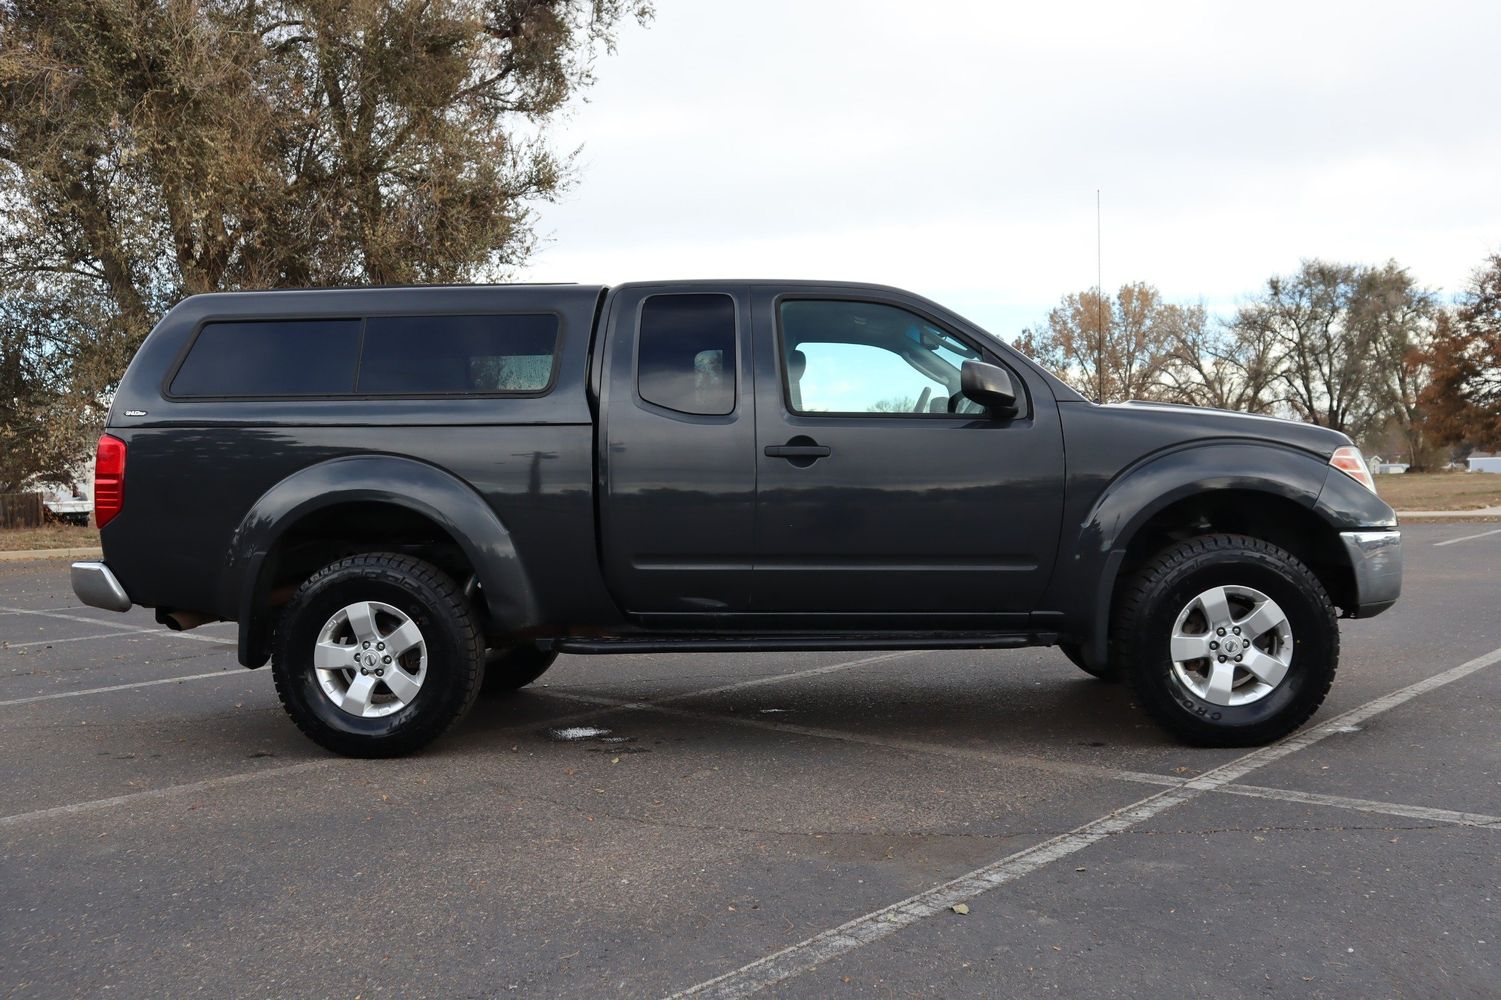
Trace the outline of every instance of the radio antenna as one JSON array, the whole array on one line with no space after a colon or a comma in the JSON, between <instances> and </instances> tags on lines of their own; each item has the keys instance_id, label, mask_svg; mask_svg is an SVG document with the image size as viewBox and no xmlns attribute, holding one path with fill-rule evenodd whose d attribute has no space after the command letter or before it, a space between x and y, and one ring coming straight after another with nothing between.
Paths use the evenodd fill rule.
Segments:
<instances>
[{"instance_id":1,"label":"radio antenna","mask_svg":"<svg viewBox=\"0 0 1501 1000\"><path fill-rule=\"evenodd\" d=\"M1102 251L1101 196L1100 189L1097 189L1097 313L1096 403L1104 403L1104 377L1105 332L1103 316L1104 306L1104 296L1102 274Z\"/></svg>"}]
</instances>

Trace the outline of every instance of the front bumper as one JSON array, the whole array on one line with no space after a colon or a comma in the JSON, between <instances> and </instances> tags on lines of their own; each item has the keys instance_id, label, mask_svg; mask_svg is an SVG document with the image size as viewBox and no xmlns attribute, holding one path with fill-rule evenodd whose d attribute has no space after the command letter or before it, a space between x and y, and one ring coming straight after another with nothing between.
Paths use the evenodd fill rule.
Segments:
<instances>
[{"instance_id":1,"label":"front bumper","mask_svg":"<svg viewBox=\"0 0 1501 1000\"><path fill-rule=\"evenodd\" d=\"M1346 610L1352 618L1371 617L1389 608L1400 597L1402 577L1402 553L1400 531L1393 529L1340 532L1354 575L1357 607Z\"/></svg>"},{"instance_id":2,"label":"front bumper","mask_svg":"<svg viewBox=\"0 0 1501 1000\"><path fill-rule=\"evenodd\" d=\"M102 561L73 562L70 575L72 587L76 596L84 605L119 612L131 610L132 602L119 581Z\"/></svg>"}]
</instances>

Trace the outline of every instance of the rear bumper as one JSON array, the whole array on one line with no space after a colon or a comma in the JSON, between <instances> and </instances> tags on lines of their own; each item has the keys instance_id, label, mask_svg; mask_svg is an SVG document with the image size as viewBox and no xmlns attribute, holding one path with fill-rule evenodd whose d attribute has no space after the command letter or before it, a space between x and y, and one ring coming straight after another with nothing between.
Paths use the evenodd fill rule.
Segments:
<instances>
[{"instance_id":1,"label":"rear bumper","mask_svg":"<svg viewBox=\"0 0 1501 1000\"><path fill-rule=\"evenodd\" d=\"M129 611L133 604L119 581L103 561L73 562L70 574L73 592L84 605L119 612Z\"/></svg>"},{"instance_id":2,"label":"rear bumper","mask_svg":"<svg viewBox=\"0 0 1501 1000\"><path fill-rule=\"evenodd\" d=\"M1371 617L1389 608L1400 597L1402 577L1402 553L1400 531L1393 529L1340 532L1353 571L1356 593L1356 608L1347 610L1351 617L1361 618Z\"/></svg>"}]
</instances>

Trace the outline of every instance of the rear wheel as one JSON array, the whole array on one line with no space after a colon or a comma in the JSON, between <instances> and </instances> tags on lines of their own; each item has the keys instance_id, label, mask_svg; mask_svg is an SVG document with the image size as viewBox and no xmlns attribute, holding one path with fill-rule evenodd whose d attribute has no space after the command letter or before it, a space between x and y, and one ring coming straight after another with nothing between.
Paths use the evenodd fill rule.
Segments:
<instances>
[{"instance_id":1,"label":"rear wheel","mask_svg":"<svg viewBox=\"0 0 1501 1000\"><path fill-rule=\"evenodd\" d=\"M486 652L482 693L487 697L502 695L515 691L533 682L542 676L557 658L558 653L548 650L543 650L532 644L520 644L512 646L492 648Z\"/></svg>"},{"instance_id":2,"label":"rear wheel","mask_svg":"<svg viewBox=\"0 0 1501 1000\"><path fill-rule=\"evenodd\" d=\"M1159 553L1133 578L1117 602L1113 635L1123 668L1144 708L1163 726L1188 743L1210 746L1253 746L1275 740L1301 726L1319 707L1331 686L1338 662L1339 634L1335 613L1325 589L1307 566L1286 551L1259 539L1234 535L1210 535L1184 541Z\"/></svg>"},{"instance_id":3,"label":"rear wheel","mask_svg":"<svg viewBox=\"0 0 1501 1000\"><path fill-rule=\"evenodd\" d=\"M358 757L388 757L413 752L440 736L470 708L479 690L483 642L467 602L452 579L432 565L406 555L371 554L344 558L317 572L299 587L283 614L276 638L273 673L278 694L291 719L311 739L336 753Z\"/></svg>"}]
</instances>

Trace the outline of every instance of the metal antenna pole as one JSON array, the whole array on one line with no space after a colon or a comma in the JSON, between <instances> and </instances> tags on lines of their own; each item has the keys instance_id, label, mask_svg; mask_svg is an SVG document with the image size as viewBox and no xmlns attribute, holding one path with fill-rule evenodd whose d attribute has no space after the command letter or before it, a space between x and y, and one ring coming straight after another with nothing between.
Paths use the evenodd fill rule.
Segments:
<instances>
[{"instance_id":1,"label":"metal antenna pole","mask_svg":"<svg viewBox=\"0 0 1501 1000\"><path fill-rule=\"evenodd\" d=\"M1105 349L1105 334L1103 316L1104 297L1102 276L1101 199L1100 189L1097 189L1097 353L1096 386L1098 403L1104 403L1104 373L1103 369Z\"/></svg>"}]
</instances>

